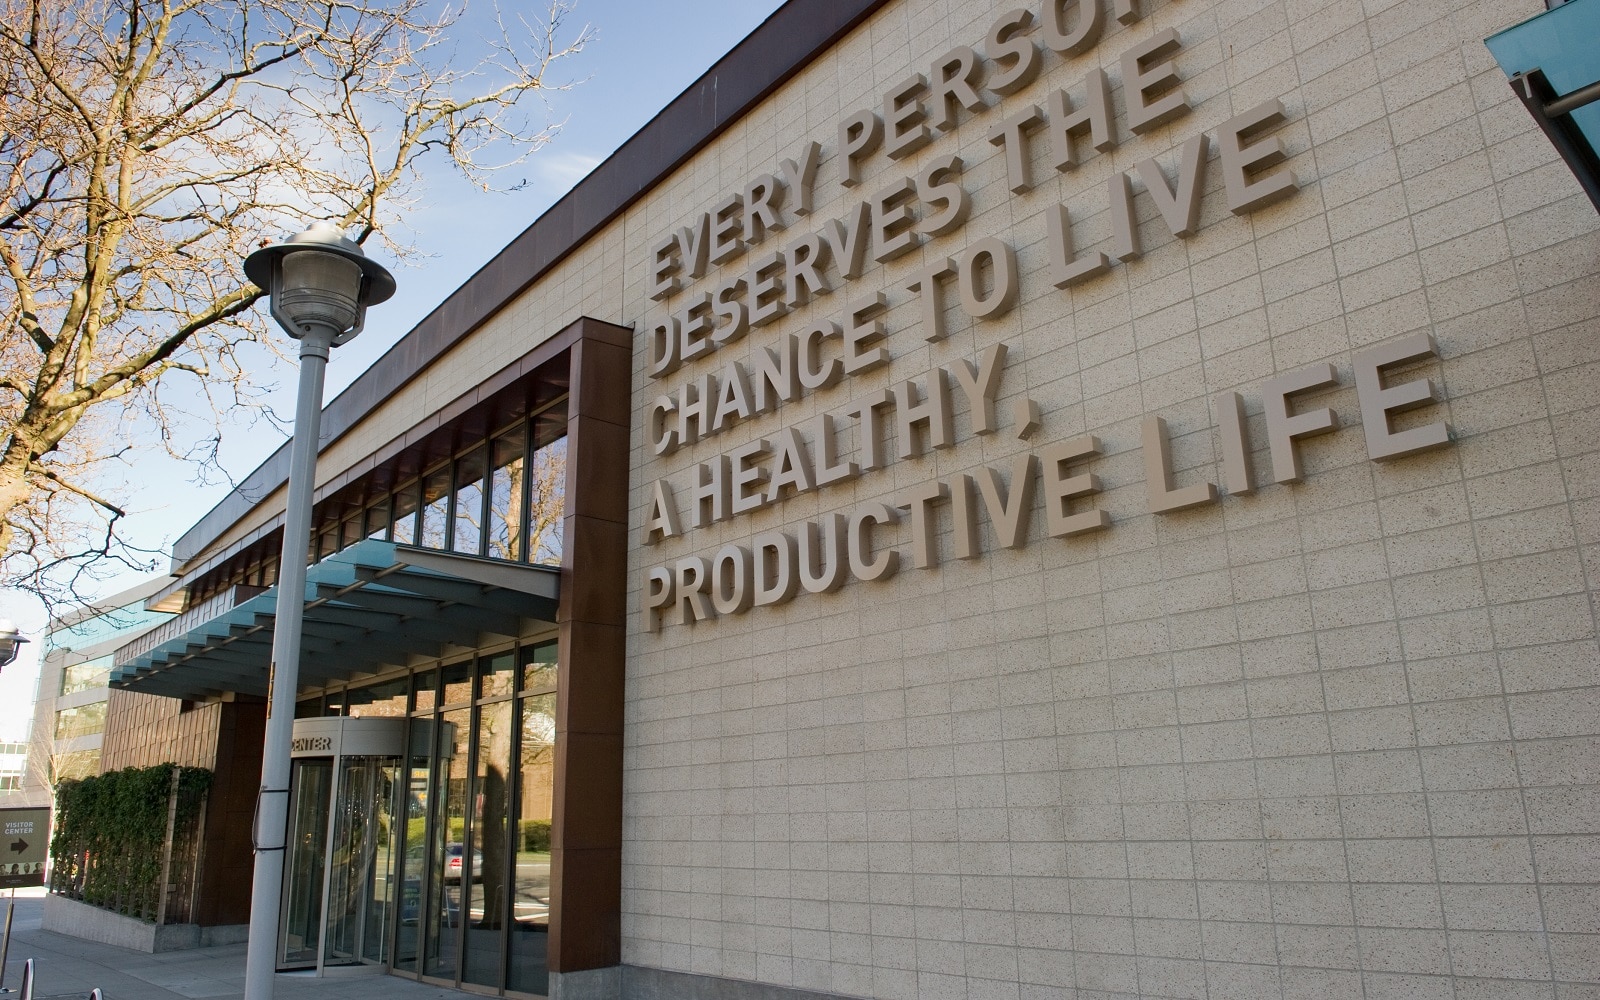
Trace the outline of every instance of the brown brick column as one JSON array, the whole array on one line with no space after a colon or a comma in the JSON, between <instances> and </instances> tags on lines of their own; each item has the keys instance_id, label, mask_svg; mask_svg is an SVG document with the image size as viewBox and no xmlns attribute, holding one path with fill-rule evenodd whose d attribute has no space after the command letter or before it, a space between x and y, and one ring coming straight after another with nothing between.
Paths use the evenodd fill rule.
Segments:
<instances>
[{"instance_id":1,"label":"brown brick column","mask_svg":"<svg viewBox=\"0 0 1600 1000\"><path fill-rule=\"evenodd\" d=\"M571 349L565 511L559 619L558 701L551 859L551 910L548 968L554 973L570 973L620 964L623 722L631 358L632 330L585 318L578 321Z\"/></svg>"}]
</instances>

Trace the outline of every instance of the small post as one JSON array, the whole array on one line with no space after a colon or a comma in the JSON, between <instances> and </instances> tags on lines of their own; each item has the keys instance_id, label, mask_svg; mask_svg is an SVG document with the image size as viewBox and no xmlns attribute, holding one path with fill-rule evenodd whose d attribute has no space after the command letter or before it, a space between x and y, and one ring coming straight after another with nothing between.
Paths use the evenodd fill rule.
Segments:
<instances>
[{"instance_id":1,"label":"small post","mask_svg":"<svg viewBox=\"0 0 1600 1000\"><path fill-rule=\"evenodd\" d=\"M173 763L169 793L169 804L162 858L161 878L156 917L157 926L165 925L167 917L167 906L170 886L172 855L173 851L180 776L180 766Z\"/></svg>"},{"instance_id":2,"label":"small post","mask_svg":"<svg viewBox=\"0 0 1600 1000\"><path fill-rule=\"evenodd\" d=\"M20 1000L32 1000L33 994L34 966L34 959L30 958L25 963L20 996Z\"/></svg>"},{"instance_id":3,"label":"small post","mask_svg":"<svg viewBox=\"0 0 1600 1000\"><path fill-rule=\"evenodd\" d=\"M189 889L185 922L197 922L198 898L201 872L204 858L207 815L209 803L209 791L200 798L198 816L192 835L194 844L191 869L189 876Z\"/></svg>"},{"instance_id":4,"label":"small post","mask_svg":"<svg viewBox=\"0 0 1600 1000\"><path fill-rule=\"evenodd\" d=\"M4 927L3 936L0 940L0 993L5 993L4 985L11 933L14 905L15 888L12 888L8 902Z\"/></svg>"}]
</instances>

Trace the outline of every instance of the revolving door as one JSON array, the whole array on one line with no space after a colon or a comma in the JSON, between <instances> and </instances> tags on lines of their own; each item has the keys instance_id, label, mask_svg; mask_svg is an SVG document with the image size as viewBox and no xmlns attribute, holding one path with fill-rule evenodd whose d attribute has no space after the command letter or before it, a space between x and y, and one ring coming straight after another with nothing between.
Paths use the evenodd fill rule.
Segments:
<instances>
[{"instance_id":1,"label":"revolving door","mask_svg":"<svg viewBox=\"0 0 1600 1000\"><path fill-rule=\"evenodd\" d=\"M401 751L404 722L398 719L323 718L296 720L293 731L289 821L277 957L278 971L314 970L318 976L331 969L380 971L388 960L397 905L396 878L405 812L396 810L401 794Z\"/></svg>"}]
</instances>

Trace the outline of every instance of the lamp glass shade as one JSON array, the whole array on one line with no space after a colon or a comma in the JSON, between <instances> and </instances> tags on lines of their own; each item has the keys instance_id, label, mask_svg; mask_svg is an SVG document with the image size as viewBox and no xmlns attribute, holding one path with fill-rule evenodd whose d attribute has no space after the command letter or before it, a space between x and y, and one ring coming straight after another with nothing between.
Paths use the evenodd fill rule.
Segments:
<instances>
[{"instance_id":1,"label":"lamp glass shade","mask_svg":"<svg viewBox=\"0 0 1600 1000\"><path fill-rule=\"evenodd\" d=\"M28 641L20 633L14 624L8 619L0 619L0 667L8 665L15 659L21 644Z\"/></svg>"},{"instance_id":2,"label":"lamp glass shade","mask_svg":"<svg viewBox=\"0 0 1600 1000\"><path fill-rule=\"evenodd\" d=\"M274 289L276 311L290 319L297 327L326 326L342 333L356 325L359 318L362 269L358 263L342 255L307 249L296 249L283 255L279 265L281 271L279 288Z\"/></svg>"}]
</instances>

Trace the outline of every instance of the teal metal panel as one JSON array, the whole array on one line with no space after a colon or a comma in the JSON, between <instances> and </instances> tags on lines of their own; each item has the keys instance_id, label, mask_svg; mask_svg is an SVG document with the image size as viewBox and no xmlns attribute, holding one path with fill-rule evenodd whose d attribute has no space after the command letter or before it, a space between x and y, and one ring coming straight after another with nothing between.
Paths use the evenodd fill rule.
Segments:
<instances>
[{"instance_id":1,"label":"teal metal panel","mask_svg":"<svg viewBox=\"0 0 1600 1000\"><path fill-rule=\"evenodd\" d=\"M307 568L301 678L314 685L406 664L412 656L437 657L450 645L472 647L481 633L516 636L528 621L555 622L560 572L550 567L523 566L416 549L378 540L364 540ZM277 590L274 586L128 662L115 666L109 683L114 687L176 697L200 699L226 693L266 694Z\"/></svg>"},{"instance_id":2,"label":"teal metal panel","mask_svg":"<svg viewBox=\"0 0 1600 1000\"><path fill-rule=\"evenodd\" d=\"M1600 80L1600 0L1572 0L1486 38L1485 44L1508 77L1535 69L1542 70L1558 94L1563 95ZM1600 150L1600 104L1592 104L1573 112L1572 119L1593 146Z\"/></svg>"}]
</instances>

